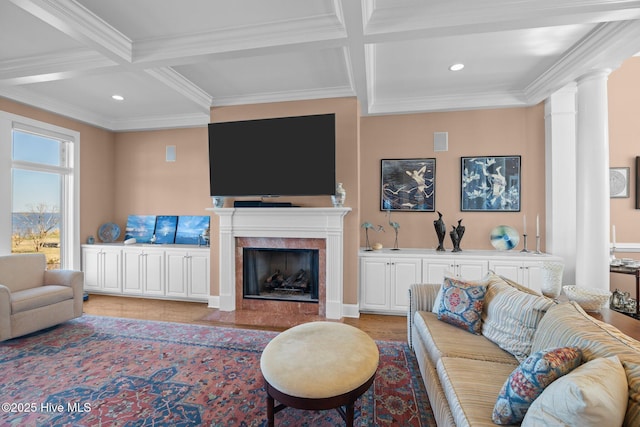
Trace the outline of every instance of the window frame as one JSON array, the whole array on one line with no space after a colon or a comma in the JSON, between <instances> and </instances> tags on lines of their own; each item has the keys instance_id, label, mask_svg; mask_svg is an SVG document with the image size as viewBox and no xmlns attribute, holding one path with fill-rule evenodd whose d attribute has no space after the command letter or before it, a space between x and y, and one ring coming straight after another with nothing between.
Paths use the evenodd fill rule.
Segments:
<instances>
[{"instance_id":1,"label":"window frame","mask_svg":"<svg viewBox=\"0 0 640 427\"><path fill-rule=\"evenodd\" d=\"M12 174L14 167L23 169L61 174L61 203L60 207L61 219L60 225L61 269L80 269L81 264L80 257L80 211L79 207L80 187L80 169L79 165L80 153L80 133L72 130L18 115L0 111L0 200L8 202L0 204L5 209L0 209L0 254L11 254L12 218L12 193L13 189ZM43 136L65 142L67 166L56 166L16 160L12 161L13 132L14 130Z\"/></svg>"}]
</instances>

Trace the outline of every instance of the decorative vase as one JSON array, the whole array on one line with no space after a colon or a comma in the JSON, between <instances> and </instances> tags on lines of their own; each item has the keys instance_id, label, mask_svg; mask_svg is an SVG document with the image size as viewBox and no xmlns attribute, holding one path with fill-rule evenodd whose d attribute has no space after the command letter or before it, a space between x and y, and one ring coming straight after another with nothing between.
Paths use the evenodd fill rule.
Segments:
<instances>
[{"instance_id":1,"label":"decorative vase","mask_svg":"<svg viewBox=\"0 0 640 427\"><path fill-rule=\"evenodd\" d=\"M332 202L335 208L336 207L343 207L345 201L346 195L346 191L344 188L342 183L337 183L335 193L335 195L332 195Z\"/></svg>"},{"instance_id":2,"label":"decorative vase","mask_svg":"<svg viewBox=\"0 0 640 427\"><path fill-rule=\"evenodd\" d=\"M213 196L212 199L213 204L214 208L222 208L224 205L224 197L218 196Z\"/></svg>"}]
</instances>

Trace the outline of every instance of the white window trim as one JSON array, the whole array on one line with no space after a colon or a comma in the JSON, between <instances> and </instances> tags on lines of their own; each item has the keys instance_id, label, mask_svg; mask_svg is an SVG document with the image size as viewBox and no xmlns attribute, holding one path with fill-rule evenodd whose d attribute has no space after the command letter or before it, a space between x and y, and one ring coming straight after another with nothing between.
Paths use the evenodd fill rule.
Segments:
<instances>
[{"instance_id":1,"label":"white window trim","mask_svg":"<svg viewBox=\"0 0 640 427\"><path fill-rule=\"evenodd\" d=\"M0 255L11 254L12 218L11 214L12 208L12 130L26 130L38 133L42 133L73 142L73 155L69 167L74 171L65 178L69 200L64 200L66 216L62 219L61 229L65 232L64 242L61 246L61 258L63 262L60 268L81 270L80 247L80 175L80 133L75 131L25 117L0 111Z\"/></svg>"}]
</instances>

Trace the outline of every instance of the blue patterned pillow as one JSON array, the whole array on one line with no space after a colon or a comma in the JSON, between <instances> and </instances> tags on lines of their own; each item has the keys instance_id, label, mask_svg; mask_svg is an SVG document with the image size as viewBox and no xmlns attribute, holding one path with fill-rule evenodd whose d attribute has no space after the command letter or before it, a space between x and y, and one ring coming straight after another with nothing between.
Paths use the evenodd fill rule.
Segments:
<instances>
[{"instance_id":1,"label":"blue patterned pillow","mask_svg":"<svg viewBox=\"0 0 640 427\"><path fill-rule=\"evenodd\" d=\"M533 402L544 390L550 384L557 379L567 374L581 364L582 358L582 351L576 347L564 347L539 351L532 354L527 358L512 372L500 391L492 416L493 422L500 425L521 423L527 411Z\"/></svg>"},{"instance_id":2,"label":"blue patterned pillow","mask_svg":"<svg viewBox=\"0 0 640 427\"><path fill-rule=\"evenodd\" d=\"M438 319L445 322L461 328L478 335L481 333L482 325L481 314L482 314L484 298L486 291L487 283L481 282L467 282L449 277L445 277L442 287L442 296L437 313Z\"/></svg>"}]
</instances>

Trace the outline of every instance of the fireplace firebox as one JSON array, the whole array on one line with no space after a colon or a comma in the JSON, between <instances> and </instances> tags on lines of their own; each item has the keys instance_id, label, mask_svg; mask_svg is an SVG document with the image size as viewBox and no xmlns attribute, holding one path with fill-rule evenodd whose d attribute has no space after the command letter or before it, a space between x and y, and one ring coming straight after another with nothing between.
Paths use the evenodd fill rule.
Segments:
<instances>
[{"instance_id":1,"label":"fireplace firebox","mask_svg":"<svg viewBox=\"0 0 640 427\"><path fill-rule=\"evenodd\" d=\"M243 299L259 299L318 303L319 297L319 251L315 249L266 248L244 247L242 251L243 263Z\"/></svg>"}]
</instances>

